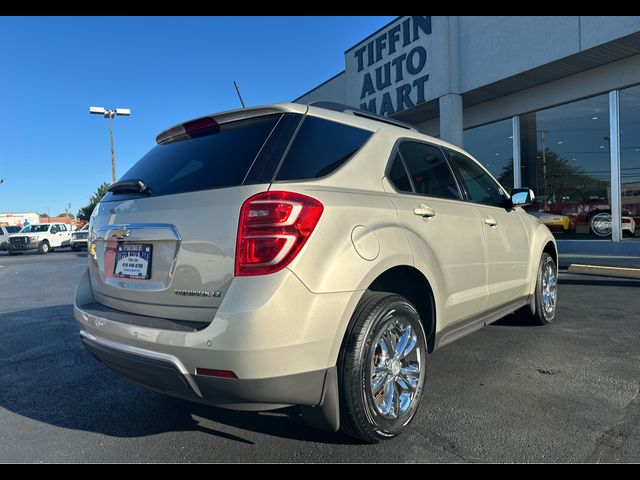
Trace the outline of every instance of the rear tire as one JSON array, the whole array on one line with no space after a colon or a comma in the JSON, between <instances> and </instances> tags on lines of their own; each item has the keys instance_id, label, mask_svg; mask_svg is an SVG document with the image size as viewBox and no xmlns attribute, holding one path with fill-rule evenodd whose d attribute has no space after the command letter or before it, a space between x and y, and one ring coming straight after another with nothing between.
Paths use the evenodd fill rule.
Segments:
<instances>
[{"instance_id":1,"label":"rear tire","mask_svg":"<svg viewBox=\"0 0 640 480\"><path fill-rule=\"evenodd\" d=\"M46 240L41 242L40 243L38 246L38 253L41 254L47 254L51 250L49 244Z\"/></svg>"},{"instance_id":2,"label":"rear tire","mask_svg":"<svg viewBox=\"0 0 640 480\"><path fill-rule=\"evenodd\" d=\"M550 255L545 252L542 255L538 270L534 302L535 302L535 310L532 316L533 322L538 325L545 325L551 322L555 317L557 298L557 280L558 276L556 263Z\"/></svg>"},{"instance_id":3,"label":"rear tire","mask_svg":"<svg viewBox=\"0 0 640 480\"><path fill-rule=\"evenodd\" d=\"M420 404L426 375L427 351L426 336L419 315L411 303L402 296L389 293L367 291L358 305L352 319L352 326L345 339L339 362L339 369L341 429L348 435L368 443L375 443L398 436L412 420Z\"/></svg>"}]
</instances>

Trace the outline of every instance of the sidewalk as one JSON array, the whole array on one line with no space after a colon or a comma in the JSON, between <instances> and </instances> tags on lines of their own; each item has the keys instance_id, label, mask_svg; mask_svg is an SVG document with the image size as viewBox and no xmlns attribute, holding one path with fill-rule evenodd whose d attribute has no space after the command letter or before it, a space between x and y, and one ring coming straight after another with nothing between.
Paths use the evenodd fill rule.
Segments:
<instances>
[{"instance_id":1,"label":"sidewalk","mask_svg":"<svg viewBox=\"0 0 640 480\"><path fill-rule=\"evenodd\" d=\"M559 268L567 270L572 273L613 276L627 278L640 278L640 241L632 240L616 243L608 241L562 240L557 241L559 253Z\"/></svg>"}]
</instances>

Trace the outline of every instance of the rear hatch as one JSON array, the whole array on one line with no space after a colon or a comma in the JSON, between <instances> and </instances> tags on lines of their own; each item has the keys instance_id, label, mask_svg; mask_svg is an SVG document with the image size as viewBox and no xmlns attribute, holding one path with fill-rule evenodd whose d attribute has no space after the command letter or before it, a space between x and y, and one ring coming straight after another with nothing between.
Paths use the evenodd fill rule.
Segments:
<instances>
[{"instance_id":1,"label":"rear hatch","mask_svg":"<svg viewBox=\"0 0 640 480\"><path fill-rule=\"evenodd\" d=\"M195 322L211 322L234 276L234 260L239 214L242 203L254 194L268 190L275 171L305 111L303 106L300 112L285 111L274 108L241 110L199 119L165 131L158 138L158 145L131 168L103 199L92 215L90 234L89 263L91 284L96 301L105 306L135 314Z\"/></svg>"}]
</instances>

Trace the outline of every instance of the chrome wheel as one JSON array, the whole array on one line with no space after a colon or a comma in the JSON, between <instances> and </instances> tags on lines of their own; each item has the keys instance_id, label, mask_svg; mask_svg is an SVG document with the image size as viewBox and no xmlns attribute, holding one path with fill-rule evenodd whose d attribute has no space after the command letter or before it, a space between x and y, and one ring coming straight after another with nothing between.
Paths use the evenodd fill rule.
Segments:
<instances>
[{"instance_id":1,"label":"chrome wheel","mask_svg":"<svg viewBox=\"0 0 640 480\"><path fill-rule=\"evenodd\" d=\"M542 294L543 306L545 317L549 318L553 316L556 307L557 285L557 273L554 265L551 261L543 267L542 278Z\"/></svg>"},{"instance_id":2,"label":"chrome wheel","mask_svg":"<svg viewBox=\"0 0 640 480\"><path fill-rule=\"evenodd\" d=\"M370 374L369 391L371 403L377 413L389 420L394 420L409 410L416 395L417 388L420 383L421 369L421 362L420 349L416 348L418 341L416 332L408 320L396 315L395 310L388 313L386 318L387 324L372 344L370 356Z\"/></svg>"}]
</instances>

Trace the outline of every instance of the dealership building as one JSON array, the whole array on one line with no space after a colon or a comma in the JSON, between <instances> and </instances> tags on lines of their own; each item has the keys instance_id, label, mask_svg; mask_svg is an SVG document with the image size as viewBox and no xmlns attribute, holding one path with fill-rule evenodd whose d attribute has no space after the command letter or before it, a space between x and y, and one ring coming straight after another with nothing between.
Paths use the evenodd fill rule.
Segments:
<instances>
[{"instance_id":1,"label":"dealership building","mask_svg":"<svg viewBox=\"0 0 640 480\"><path fill-rule=\"evenodd\" d=\"M486 17L464 16L403 16L392 21L344 52L345 69L295 100L302 103L327 101L344 104L410 123L423 132L469 150L506 188L531 187L539 200L533 212L563 239L598 239L629 243L640 238L640 16L619 17L609 16L538 17L530 16Z\"/></svg>"}]
</instances>

